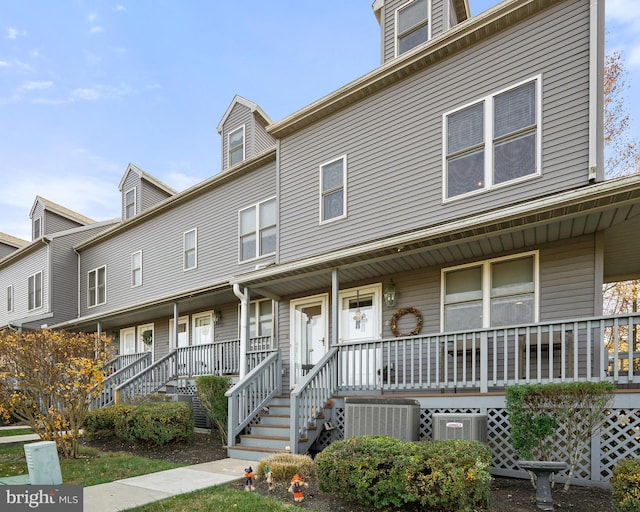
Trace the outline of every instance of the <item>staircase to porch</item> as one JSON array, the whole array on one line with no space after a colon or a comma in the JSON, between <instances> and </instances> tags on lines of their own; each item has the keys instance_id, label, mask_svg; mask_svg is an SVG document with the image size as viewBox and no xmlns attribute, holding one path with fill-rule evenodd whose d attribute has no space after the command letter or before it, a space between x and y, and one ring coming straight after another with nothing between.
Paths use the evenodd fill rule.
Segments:
<instances>
[{"instance_id":1,"label":"staircase to porch","mask_svg":"<svg viewBox=\"0 0 640 512\"><path fill-rule=\"evenodd\" d=\"M238 435L238 443L228 447L228 457L257 461L276 453L289 453L291 449L291 399L289 395L279 395L271 398L267 405L262 408L262 412L257 416L257 423L253 423L248 427L250 433ZM306 434L298 437L298 453L305 453L317 438L319 434L326 424L331 425L327 420L328 416L325 411L320 411L315 416L315 420L307 425Z\"/></svg>"}]
</instances>

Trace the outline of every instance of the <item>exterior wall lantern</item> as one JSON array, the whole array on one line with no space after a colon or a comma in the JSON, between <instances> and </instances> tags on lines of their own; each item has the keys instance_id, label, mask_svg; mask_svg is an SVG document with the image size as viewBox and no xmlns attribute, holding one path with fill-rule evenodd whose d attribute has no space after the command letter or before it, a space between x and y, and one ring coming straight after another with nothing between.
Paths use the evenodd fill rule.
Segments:
<instances>
[{"instance_id":1,"label":"exterior wall lantern","mask_svg":"<svg viewBox=\"0 0 640 512\"><path fill-rule=\"evenodd\" d=\"M397 302L397 294L395 285L392 279L389 284L383 291L383 299L385 306L390 307L395 307Z\"/></svg>"},{"instance_id":2,"label":"exterior wall lantern","mask_svg":"<svg viewBox=\"0 0 640 512\"><path fill-rule=\"evenodd\" d=\"M213 310L212 315L212 321L215 325L216 324L221 320L222 316L221 317L221 312L217 310Z\"/></svg>"}]
</instances>

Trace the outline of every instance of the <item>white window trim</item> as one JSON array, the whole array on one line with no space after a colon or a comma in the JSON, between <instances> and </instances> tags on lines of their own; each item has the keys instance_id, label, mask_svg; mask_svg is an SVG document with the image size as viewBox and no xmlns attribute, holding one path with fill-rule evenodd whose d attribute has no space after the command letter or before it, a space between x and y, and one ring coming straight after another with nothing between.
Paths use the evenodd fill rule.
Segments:
<instances>
[{"instance_id":1,"label":"white window trim","mask_svg":"<svg viewBox=\"0 0 640 512\"><path fill-rule=\"evenodd\" d=\"M190 344L197 345L201 343L196 343L195 335L196 337L196 320L203 318L209 318L210 323L209 323L211 331L209 337L208 344L213 343L214 339L215 329L215 324L213 321L213 311L205 311L207 312L202 312L192 315L191 320L191 327L194 337L193 341L192 339Z\"/></svg>"},{"instance_id":2,"label":"white window trim","mask_svg":"<svg viewBox=\"0 0 640 512\"><path fill-rule=\"evenodd\" d=\"M182 253L183 267L183 271L188 271L196 269L198 266L198 232L197 228L194 228L183 232L183 249ZM195 236L194 243L194 265L191 267L186 267L187 258L186 257L186 240L187 234L191 233L193 232Z\"/></svg>"},{"instance_id":3,"label":"white window trim","mask_svg":"<svg viewBox=\"0 0 640 512\"><path fill-rule=\"evenodd\" d=\"M425 43L422 43L406 51L402 54L399 51L399 37L400 35L398 31L399 23L399 13L411 4L415 2L415 0L410 0L395 10L394 21L394 53L395 57L411 52L414 49ZM427 3L427 21L426 19L428 33L426 42L432 39L432 1L428 0Z\"/></svg>"},{"instance_id":4,"label":"white window trim","mask_svg":"<svg viewBox=\"0 0 640 512\"><path fill-rule=\"evenodd\" d=\"M534 316L533 323L539 322L539 301L540 297L539 276L539 250L535 250L522 253L514 254L497 258L482 260L466 264L443 268L441 270L441 288L440 311L440 329L443 333L445 329L445 306L446 284L446 274L449 272L474 267L482 267L482 314L483 324L482 328L491 328L490 324L491 320L490 308L491 304L491 265L498 262L525 258L533 255L534 305Z\"/></svg>"},{"instance_id":5,"label":"white window trim","mask_svg":"<svg viewBox=\"0 0 640 512\"><path fill-rule=\"evenodd\" d=\"M463 105L443 114L442 128L442 174L443 178L442 199L444 203L466 198L492 190L501 188L537 178L542 175L542 74L538 74ZM493 99L499 95L531 82L536 82L536 148L535 152L536 160L536 169L534 173L498 184L493 184ZM451 197L447 197L448 182L447 153L448 116L480 103L484 105L483 115L484 121L484 187L462 194Z\"/></svg>"},{"instance_id":6,"label":"white window trim","mask_svg":"<svg viewBox=\"0 0 640 512\"><path fill-rule=\"evenodd\" d=\"M43 236L43 225L42 216L40 216L33 219L32 228L32 236L34 240L39 238ZM39 227L39 233L37 237L36 235L36 231L35 227L37 223Z\"/></svg>"},{"instance_id":7,"label":"white window trim","mask_svg":"<svg viewBox=\"0 0 640 512\"><path fill-rule=\"evenodd\" d=\"M7 312L13 312L15 307L14 304L14 286L10 284L7 288Z\"/></svg>"},{"instance_id":8,"label":"white window trim","mask_svg":"<svg viewBox=\"0 0 640 512\"><path fill-rule=\"evenodd\" d=\"M125 219L129 219L135 216L137 212L137 191L135 186L124 192L124 209ZM133 214L130 216L127 215L127 195L133 191Z\"/></svg>"},{"instance_id":9,"label":"white window trim","mask_svg":"<svg viewBox=\"0 0 640 512\"><path fill-rule=\"evenodd\" d=\"M269 198L244 208L238 211L238 263L245 263L261 259L276 254L276 251L268 253L261 254L260 221L260 206L271 201L277 200L275 196ZM256 222L256 229L254 233L256 237L256 254L253 258L242 259L242 244L241 221L241 213L252 208L255 208ZM275 225L276 229L276 236L277 238L278 214L276 208L276 221ZM278 245L278 242L276 238L276 249Z\"/></svg>"},{"instance_id":10,"label":"white window trim","mask_svg":"<svg viewBox=\"0 0 640 512\"><path fill-rule=\"evenodd\" d=\"M120 353L124 355L129 354L125 350L125 339L128 334L133 334L134 344L132 353L137 353L137 344L136 327L128 327L126 328L120 329L120 334L119 345Z\"/></svg>"},{"instance_id":11,"label":"white window trim","mask_svg":"<svg viewBox=\"0 0 640 512\"><path fill-rule=\"evenodd\" d=\"M154 323L148 323L137 326L137 332L136 341L137 345L136 348L136 352L143 352L147 350L145 345L142 339L142 334L146 331L150 330L152 333L152 342L148 349L152 353L155 340L155 334Z\"/></svg>"},{"instance_id":12,"label":"white window trim","mask_svg":"<svg viewBox=\"0 0 640 512\"><path fill-rule=\"evenodd\" d=\"M347 153L341 156L322 163L319 167L319 224L321 225L333 222L347 217L347 180L348 164ZM326 220L323 219L324 215L323 175L322 171L324 167L338 161L343 160L343 182L342 186L343 192L343 214Z\"/></svg>"},{"instance_id":13,"label":"white window trim","mask_svg":"<svg viewBox=\"0 0 640 512\"><path fill-rule=\"evenodd\" d=\"M242 159L238 162L232 165L237 165L246 159L246 135L245 124L244 124L238 128L231 131L227 134L227 166L232 168L231 159L231 148L230 144L232 135L241 130L242 130Z\"/></svg>"},{"instance_id":14,"label":"white window trim","mask_svg":"<svg viewBox=\"0 0 640 512\"><path fill-rule=\"evenodd\" d=\"M28 277L28 288L27 303L28 311L33 311L39 309L43 307L44 285L44 278L43 273L44 272L40 271L33 274ZM29 306L29 302L28 300L31 293L31 288L29 283L32 277L33 278L34 286L34 305L31 309ZM35 287L36 281L36 276L40 275L40 290L39 297L36 293Z\"/></svg>"},{"instance_id":15,"label":"white window trim","mask_svg":"<svg viewBox=\"0 0 640 512\"><path fill-rule=\"evenodd\" d=\"M275 331L275 302L271 299L258 299L250 301L250 306L254 305L255 314L253 318L250 313L249 314L249 325L251 325L253 319L253 323L255 326L255 337L262 337L269 336L259 332L260 320L261 313L260 312L260 304L263 303L271 302L271 336L272 338ZM238 336L240 336L241 320L241 307L239 304L238 307ZM251 311L251 306L248 310Z\"/></svg>"},{"instance_id":16,"label":"white window trim","mask_svg":"<svg viewBox=\"0 0 640 512\"><path fill-rule=\"evenodd\" d=\"M142 250L139 250L131 253L131 287L138 287L142 286L143 282L143 255ZM140 275L140 283L135 285L134 278L134 271L137 270L134 266L134 259L135 255L139 255L140 261L139 271Z\"/></svg>"},{"instance_id":17,"label":"white window trim","mask_svg":"<svg viewBox=\"0 0 640 512\"><path fill-rule=\"evenodd\" d=\"M107 270L106 265L103 265L90 270L87 273L87 307L88 309L96 307L103 304L107 304ZM104 268L105 281L105 285L104 302L98 302L99 292L98 294L99 286L98 288L97 273L98 271ZM90 277L89 277L92 272L96 272L96 276L95 299L96 303L90 306L90 289L89 285L90 281Z\"/></svg>"},{"instance_id":18,"label":"white window trim","mask_svg":"<svg viewBox=\"0 0 640 512\"><path fill-rule=\"evenodd\" d=\"M169 344L171 349L177 348L177 341L174 337L174 319L170 317L169 322ZM178 318L178 325L185 323L186 327L187 346L191 346L190 331L189 316L182 316Z\"/></svg>"}]
</instances>

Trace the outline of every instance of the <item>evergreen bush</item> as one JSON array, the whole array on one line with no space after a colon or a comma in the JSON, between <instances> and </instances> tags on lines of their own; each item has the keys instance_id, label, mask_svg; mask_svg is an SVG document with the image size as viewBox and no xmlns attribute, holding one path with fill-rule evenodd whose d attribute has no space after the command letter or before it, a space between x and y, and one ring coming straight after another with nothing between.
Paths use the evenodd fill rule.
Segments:
<instances>
[{"instance_id":1,"label":"evergreen bush","mask_svg":"<svg viewBox=\"0 0 640 512\"><path fill-rule=\"evenodd\" d=\"M637 512L640 508L640 459L624 459L617 463L614 468L610 483L612 487L612 501L613 509L617 512Z\"/></svg>"}]
</instances>

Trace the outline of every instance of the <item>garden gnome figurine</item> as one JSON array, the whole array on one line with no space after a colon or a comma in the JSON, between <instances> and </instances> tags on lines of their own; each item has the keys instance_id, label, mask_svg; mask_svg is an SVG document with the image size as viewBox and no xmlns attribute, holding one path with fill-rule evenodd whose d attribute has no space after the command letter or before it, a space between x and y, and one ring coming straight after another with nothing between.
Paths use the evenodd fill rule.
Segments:
<instances>
[{"instance_id":1,"label":"garden gnome figurine","mask_svg":"<svg viewBox=\"0 0 640 512\"><path fill-rule=\"evenodd\" d=\"M249 468L245 468L244 472L245 482L245 491L254 491L255 489L254 482L254 478L255 474L251 466L247 467Z\"/></svg>"},{"instance_id":2,"label":"garden gnome figurine","mask_svg":"<svg viewBox=\"0 0 640 512\"><path fill-rule=\"evenodd\" d=\"M270 466L265 465L264 468L264 473L268 486L268 490L271 491L273 490L273 475L269 467Z\"/></svg>"},{"instance_id":3,"label":"garden gnome figurine","mask_svg":"<svg viewBox=\"0 0 640 512\"><path fill-rule=\"evenodd\" d=\"M303 493L303 489L302 491L303 486L308 486L308 484L303 481L301 477L297 474L295 474L291 481L291 484L288 490L293 493L295 503L296 502L302 502L304 498Z\"/></svg>"}]
</instances>

